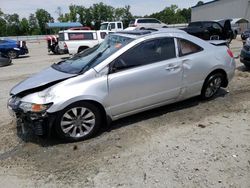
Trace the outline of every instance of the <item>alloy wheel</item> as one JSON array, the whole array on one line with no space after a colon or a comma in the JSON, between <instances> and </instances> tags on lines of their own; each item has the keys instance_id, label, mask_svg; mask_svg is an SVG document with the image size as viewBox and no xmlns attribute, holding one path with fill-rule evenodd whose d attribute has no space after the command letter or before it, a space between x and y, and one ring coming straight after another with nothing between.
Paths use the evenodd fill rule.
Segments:
<instances>
[{"instance_id":1,"label":"alloy wheel","mask_svg":"<svg viewBox=\"0 0 250 188\"><path fill-rule=\"evenodd\" d=\"M212 97L219 89L221 87L222 81L221 77L215 77L208 85L205 92L205 97L208 98Z\"/></svg>"},{"instance_id":2,"label":"alloy wheel","mask_svg":"<svg viewBox=\"0 0 250 188\"><path fill-rule=\"evenodd\" d=\"M61 126L61 130L66 134L67 134L72 138L79 138L87 135L91 132L94 127L96 122L96 118L94 114L90 109L83 107L75 107L69 110L62 116L60 126Z\"/></svg>"}]
</instances>

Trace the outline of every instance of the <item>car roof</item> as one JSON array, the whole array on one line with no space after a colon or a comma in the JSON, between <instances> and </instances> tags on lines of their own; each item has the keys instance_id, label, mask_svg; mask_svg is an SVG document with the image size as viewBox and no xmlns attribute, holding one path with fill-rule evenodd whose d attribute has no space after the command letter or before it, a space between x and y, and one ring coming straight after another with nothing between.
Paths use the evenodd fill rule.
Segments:
<instances>
[{"instance_id":1,"label":"car roof","mask_svg":"<svg viewBox=\"0 0 250 188\"><path fill-rule=\"evenodd\" d=\"M90 32L94 33L97 31L95 30L61 30L63 31L59 31L59 33L90 33Z\"/></svg>"},{"instance_id":2,"label":"car roof","mask_svg":"<svg viewBox=\"0 0 250 188\"><path fill-rule=\"evenodd\" d=\"M167 28L161 28L157 29L149 28L150 29L142 30L125 30L118 32L114 33L114 34L136 39L139 38L154 34L166 34L170 36L173 36L175 34L188 34L184 31L179 29Z\"/></svg>"},{"instance_id":3,"label":"car roof","mask_svg":"<svg viewBox=\"0 0 250 188\"><path fill-rule=\"evenodd\" d=\"M139 20L151 19L158 20L155 18L136 18L136 20L141 19Z\"/></svg>"}]
</instances>

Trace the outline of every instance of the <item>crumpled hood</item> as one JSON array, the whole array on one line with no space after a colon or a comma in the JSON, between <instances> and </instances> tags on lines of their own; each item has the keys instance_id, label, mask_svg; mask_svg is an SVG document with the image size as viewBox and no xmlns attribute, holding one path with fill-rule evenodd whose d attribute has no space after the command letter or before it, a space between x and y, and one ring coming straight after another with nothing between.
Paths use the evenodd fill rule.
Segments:
<instances>
[{"instance_id":1,"label":"crumpled hood","mask_svg":"<svg viewBox=\"0 0 250 188\"><path fill-rule=\"evenodd\" d=\"M51 67L48 68L36 74L21 82L12 88L10 92L11 95L16 95L29 90L38 89L41 87L45 86L50 84L57 83L60 81L76 76L78 74L70 74L61 72L56 70Z\"/></svg>"}]
</instances>

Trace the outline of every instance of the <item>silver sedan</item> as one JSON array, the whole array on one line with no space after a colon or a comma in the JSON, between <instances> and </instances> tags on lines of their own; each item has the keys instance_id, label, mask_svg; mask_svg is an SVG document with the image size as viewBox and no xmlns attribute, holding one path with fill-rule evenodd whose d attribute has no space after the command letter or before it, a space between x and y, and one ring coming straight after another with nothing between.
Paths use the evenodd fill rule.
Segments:
<instances>
[{"instance_id":1,"label":"silver sedan","mask_svg":"<svg viewBox=\"0 0 250 188\"><path fill-rule=\"evenodd\" d=\"M140 112L200 95L202 99L211 99L221 87L226 87L233 77L235 69L235 63L232 52L225 46L217 46L190 35L181 30L167 29L161 29L152 31L147 30L133 31L124 31L107 36L101 44L76 55L67 60L59 62L16 85L10 92L11 97L8 102L8 107L11 113L22 122L23 127L31 126L37 135L46 135L53 129L62 138L73 141L85 139L94 136L100 128L106 124L108 120L114 120Z\"/></svg>"}]
</instances>

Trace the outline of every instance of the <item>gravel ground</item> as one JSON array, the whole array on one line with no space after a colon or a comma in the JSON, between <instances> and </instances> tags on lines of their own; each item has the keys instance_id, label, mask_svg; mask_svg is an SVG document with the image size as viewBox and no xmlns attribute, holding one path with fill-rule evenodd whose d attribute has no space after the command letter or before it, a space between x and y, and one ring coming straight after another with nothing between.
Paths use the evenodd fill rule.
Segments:
<instances>
[{"instance_id":1,"label":"gravel ground","mask_svg":"<svg viewBox=\"0 0 250 188\"><path fill-rule=\"evenodd\" d=\"M47 140L38 138L32 135L24 137L18 135L15 126L7 112L6 105L9 90L20 81L67 56L48 55L45 43L29 43L30 55L28 56L13 60L13 65L0 68L0 103L2 107L0 113L0 187L7 187L233 187L241 187L246 188L250 187L250 79L250 73L237 61L237 68L235 77L226 90L221 90L215 99L202 103L197 97L179 103L166 106L132 116L112 123L109 129L104 131L96 137L89 140L75 143L65 143L52 139ZM233 41L231 48L238 55L243 43L238 39Z\"/></svg>"}]
</instances>

